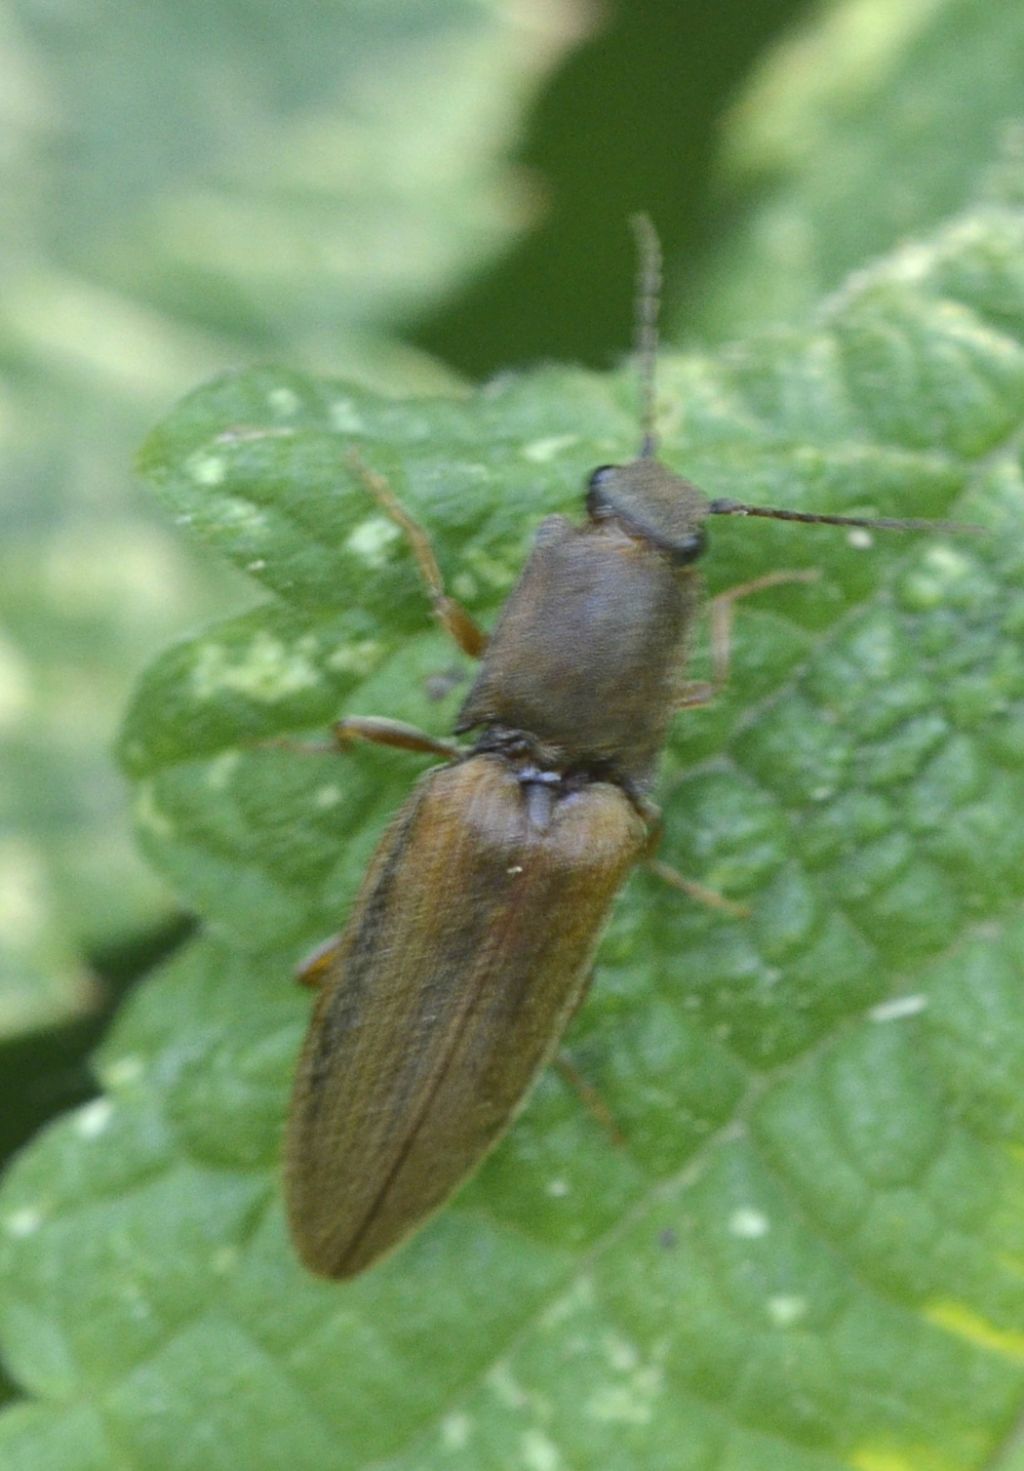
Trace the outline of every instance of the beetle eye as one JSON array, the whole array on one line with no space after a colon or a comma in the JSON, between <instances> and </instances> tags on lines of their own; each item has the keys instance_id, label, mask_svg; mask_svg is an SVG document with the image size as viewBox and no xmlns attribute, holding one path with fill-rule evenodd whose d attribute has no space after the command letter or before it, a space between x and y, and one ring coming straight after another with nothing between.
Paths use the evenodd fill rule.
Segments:
<instances>
[{"instance_id":1,"label":"beetle eye","mask_svg":"<svg viewBox=\"0 0 1024 1471\"><path fill-rule=\"evenodd\" d=\"M673 544L672 549L672 562L677 565L686 565L692 563L703 554L707 545L707 538L704 530L696 530Z\"/></svg>"},{"instance_id":2,"label":"beetle eye","mask_svg":"<svg viewBox=\"0 0 1024 1471\"><path fill-rule=\"evenodd\" d=\"M607 512L607 507L604 500L603 493L616 473L617 467L613 465L602 465L593 470L589 476L587 482L586 508L589 514L595 517Z\"/></svg>"},{"instance_id":3,"label":"beetle eye","mask_svg":"<svg viewBox=\"0 0 1024 1471\"><path fill-rule=\"evenodd\" d=\"M613 465L602 465L593 470L590 475L587 483L588 489L593 490L599 489L614 473L617 467Z\"/></svg>"}]
</instances>

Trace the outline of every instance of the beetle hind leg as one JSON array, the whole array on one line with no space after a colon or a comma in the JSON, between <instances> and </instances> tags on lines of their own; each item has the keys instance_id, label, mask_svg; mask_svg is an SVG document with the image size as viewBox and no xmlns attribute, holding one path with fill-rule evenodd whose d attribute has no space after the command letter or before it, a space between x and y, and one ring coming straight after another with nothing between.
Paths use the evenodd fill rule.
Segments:
<instances>
[{"instance_id":1,"label":"beetle hind leg","mask_svg":"<svg viewBox=\"0 0 1024 1471\"><path fill-rule=\"evenodd\" d=\"M648 857L644 865L651 874L696 902L736 918L748 918L751 912L748 907L731 900L717 891L685 876L672 866L653 857Z\"/></svg>"},{"instance_id":2,"label":"beetle hind leg","mask_svg":"<svg viewBox=\"0 0 1024 1471\"><path fill-rule=\"evenodd\" d=\"M586 1079L564 1051L557 1054L553 1061L554 1066L566 1085L574 1092L586 1111L603 1131L615 1148L623 1148L627 1142L623 1132L609 1107L597 1089Z\"/></svg>"},{"instance_id":3,"label":"beetle hind leg","mask_svg":"<svg viewBox=\"0 0 1024 1471\"><path fill-rule=\"evenodd\" d=\"M748 918L751 911L747 907L730 900L718 892L681 874L675 867L659 859L657 855L663 832L663 820L659 809L647 799L641 799L643 816L648 825L648 834L644 851L640 860L644 868L654 876L696 902L736 918Z\"/></svg>"}]
</instances>

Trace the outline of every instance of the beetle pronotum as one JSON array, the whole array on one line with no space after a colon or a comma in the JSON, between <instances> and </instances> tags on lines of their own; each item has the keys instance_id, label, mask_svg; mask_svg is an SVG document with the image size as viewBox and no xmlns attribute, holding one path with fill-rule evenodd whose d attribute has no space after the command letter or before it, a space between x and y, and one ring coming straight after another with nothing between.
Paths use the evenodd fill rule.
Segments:
<instances>
[{"instance_id":1,"label":"beetle pronotum","mask_svg":"<svg viewBox=\"0 0 1024 1471\"><path fill-rule=\"evenodd\" d=\"M346 1278L367 1268L425 1221L471 1173L505 1131L585 994L594 951L616 893L633 865L654 851L658 816L647 795L676 709L708 697L724 677L725 641L718 637L714 686L686 686L682 666L701 592L694 565L705 547L704 522L711 515L755 516L856 527L933 531L946 523L820 515L711 499L656 459L654 392L660 254L652 226L642 218L637 343L642 374L643 436L640 455L629 464L599 467L589 477L583 523L552 515L540 525L531 554L488 639L446 591L428 538L369 467L354 462L368 489L407 534L439 619L463 650L483 660L454 728L470 745L436 739L397 722L360 718L339 722L339 741L366 739L444 757L419 783L378 844L343 935L325 945L303 973L320 991L299 1065L287 1133L286 1186L291 1232L300 1255L312 1272ZM746 587L750 591L794 575L773 573Z\"/></svg>"}]
</instances>

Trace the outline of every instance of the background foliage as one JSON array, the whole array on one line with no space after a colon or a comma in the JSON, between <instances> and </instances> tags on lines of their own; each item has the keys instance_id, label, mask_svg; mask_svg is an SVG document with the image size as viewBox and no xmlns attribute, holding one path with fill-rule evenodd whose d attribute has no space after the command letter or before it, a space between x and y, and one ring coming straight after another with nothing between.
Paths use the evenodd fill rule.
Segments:
<instances>
[{"instance_id":1,"label":"background foliage","mask_svg":"<svg viewBox=\"0 0 1024 1471\"><path fill-rule=\"evenodd\" d=\"M1020 435L1024 396L1024 228L1018 160L1021 13L968 0L828 6L764 60L727 126L724 168L674 289L686 333L734 339L721 349L664 357L664 457L718 494L833 509L959 515L989 535L913 542L745 523L715 525L708 574L714 589L776 566L819 568L823 576L744 605L728 697L677 723L662 782L669 859L754 908L746 923L694 910L638 874L625 892L570 1047L621 1123L628 1145L616 1151L553 1077L457 1204L386 1265L343 1290L306 1279L289 1255L280 1219L277 1154L288 1076L309 1003L284 981L301 951L336 926L380 828L418 766L372 750L347 764L261 747L268 736L322 728L341 710L386 713L445 731L464 685L432 697L453 656L431 627L405 551L342 466L353 442L431 527L454 588L486 622L502 601L541 514L575 507L586 469L630 453L637 437L632 376L546 367L463 391L452 368L503 367L557 329L577 352L600 350L565 278L589 269L548 259L563 319L541 292L504 296L531 325L501 337L503 289L534 272L545 231L442 309L438 300L540 207L539 185L507 170L517 117L582 17L518 4L338 6L300 37L278 9L175 9L161 31L23 5L6 22L10 99L5 432L16 470L2 554L0 712L9 741L0 881L8 1078L53 1105L88 1024L42 1033L42 1023L88 1014L100 979L137 974L177 913L197 912L204 931L132 994L95 1060L101 1094L51 1127L13 1166L0 1197L0 1339L19 1399L0 1418L4 1466L62 1468L566 1466L895 1471L1024 1466L1016 1429L1024 1388L1020 963L1024 714ZM680 191L637 169L615 195L610 166L594 278L619 257L617 340L628 309L627 207L646 204L672 241ZM131 667L188 617L203 624L150 663L129 706L119 749L136 791L138 833L165 889L130 854L102 744ZM145 440L141 472L197 549L192 554L126 494L117 448L204 373L270 353L290 367L242 367L189 394ZM578 50L546 94L569 88L565 136L594 108L610 36L626 83L647 76L625 21ZM766 4L711 69L720 84L738 71L775 15ZM691 58L659 11L642 35L680 77ZM565 236L566 191L549 168L548 231ZM716 242L697 284L699 234Z\"/></svg>"}]
</instances>

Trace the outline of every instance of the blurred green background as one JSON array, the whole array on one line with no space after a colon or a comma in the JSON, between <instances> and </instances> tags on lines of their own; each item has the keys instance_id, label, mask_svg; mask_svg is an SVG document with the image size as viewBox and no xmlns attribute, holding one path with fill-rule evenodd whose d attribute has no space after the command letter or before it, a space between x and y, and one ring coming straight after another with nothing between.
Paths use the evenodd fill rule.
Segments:
<instances>
[{"instance_id":1,"label":"blurred green background","mask_svg":"<svg viewBox=\"0 0 1024 1471\"><path fill-rule=\"evenodd\" d=\"M151 508L133 480L132 458L145 430L196 382L223 369L266 359L357 376L393 393L415 392L546 358L609 365L629 346L633 260L626 218L637 207L652 212L666 244L668 301L698 281L730 210L713 181L721 118L760 54L806 6L803 0L581 5L577 0L448 0L425 7L385 0L303 7L187 0L113 9L24 0L0 9L0 227L4 275L0 306L0 1057L0 1153L7 1154L49 1116L92 1092L85 1059L121 993L188 930L189 920L135 852L111 746L128 690L149 656L174 637L251 596L224 566L205 564Z\"/></svg>"}]
</instances>

